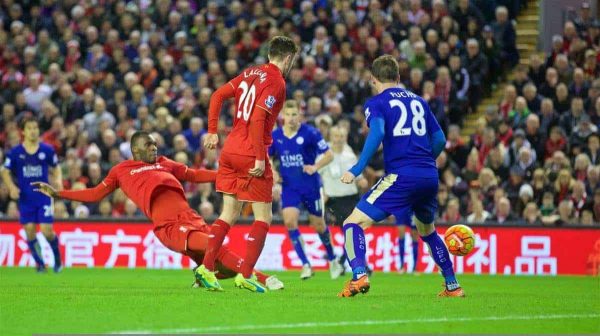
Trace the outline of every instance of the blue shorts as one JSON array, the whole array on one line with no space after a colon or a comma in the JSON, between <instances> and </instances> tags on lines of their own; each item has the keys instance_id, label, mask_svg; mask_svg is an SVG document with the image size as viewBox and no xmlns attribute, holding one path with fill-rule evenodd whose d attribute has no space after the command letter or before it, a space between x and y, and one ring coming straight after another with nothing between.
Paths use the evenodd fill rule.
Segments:
<instances>
[{"instance_id":1,"label":"blue shorts","mask_svg":"<svg viewBox=\"0 0 600 336\"><path fill-rule=\"evenodd\" d=\"M394 215L398 224L403 225L410 225L412 214L423 223L433 223L438 205L437 196L439 180L435 177L424 177L402 176L395 174L388 174L379 180L361 199L356 207L363 212L376 222L382 221L390 215Z\"/></svg>"},{"instance_id":2,"label":"blue shorts","mask_svg":"<svg viewBox=\"0 0 600 336\"><path fill-rule=\"evenodd\" d=\"M300 208L300 205L303 205L306 210L312 215L317 216L322 216L323 212L323 202L320 189L316 189L312 188L302 191L287 187L282 187L282 208L291 207Z\"/></svg>"},{"instance_id":3,"label":"blue shorts","mask_svg":"<svg viewBox=\"0 0 600 336\"><path fill-rule=\"evenodd\" d=\"M19 203L20 223L23 224L33 223L38 224L53 224L54 220L53 216L54 212L53 204L52 200L48 199L48 201L43 203L35 204L29 204L25 202Z\"/></svg>"}]
</instances>

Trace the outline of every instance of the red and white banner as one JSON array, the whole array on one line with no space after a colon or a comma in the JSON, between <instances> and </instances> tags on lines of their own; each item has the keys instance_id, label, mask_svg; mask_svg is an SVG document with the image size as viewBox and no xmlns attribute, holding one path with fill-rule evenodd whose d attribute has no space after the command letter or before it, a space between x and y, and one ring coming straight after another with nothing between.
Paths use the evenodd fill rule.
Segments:
<instances>
[{"instance_id":1,"label":"red and white banner","mask_svg":"<svg viewBox=\"0 0 600 336\"><path fill-rule=\"evenodd\" d=\"M600 267L600 229L582 229L508 228L486 226L473 228L477 236L476 246L471 254L465 257L452 257L457 273L554 275L561 274L597 274ZM60 236L60 246L65 267L81 266L94 267L190 268L195 265L188 258L166 249L154 235L150 224L97 222L70 222L54 224L56 230ZM388 272L397 270L399 264L397 230L391 226L376 226L366 230L366 239L368 246L368 262L373 269ZM274 225L270 230L263 253L257 264L257 269L268 270L298 269L301 264L288 238L286 229L281 225ZM0 266L33 266L34 262L28 251L23 227L15 222L0 222ZM305 250L314 268L326 269L327 263L323 257L325 253L317 234L308 227L301 228L305 244ZM225 243L242 255L245 248L245 238L250 226L239 225L232 228ZM435 272L435 265L428 252L427 246L420 241L417 270L426 273ZM42 235L38 233L44 260L51 265L53 261L52 252ZM342 253L343 236L339 228L331 228L337 255ZM410 236L406 234L405 260L411 268L413 262ZM438 228L438 233L442 234L446 228Z\"/></svg>"}]
</instances>

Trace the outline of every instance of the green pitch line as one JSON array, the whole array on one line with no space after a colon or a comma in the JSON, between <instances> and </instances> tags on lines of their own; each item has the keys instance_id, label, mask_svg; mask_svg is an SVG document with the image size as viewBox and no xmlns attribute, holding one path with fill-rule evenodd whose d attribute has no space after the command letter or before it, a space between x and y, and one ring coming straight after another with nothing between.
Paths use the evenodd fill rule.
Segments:
<instances>
[{"instance_id":1,"label":"green pitch line","mask_svg":"<svg viewBox=\"0 0 600 336\"><path fill-rule=\"evenodd\" d=\"M336 294L342 287L344 280L331 281L327 273L318 272L314 278L301 282L298 272L278 273L286 286L284 290L261 295L233 288L233 280L222 280L226 292L216 293L191 288L192 271L131 270L127 269L67 269L61 274L36 274L32 269L0 268L0 335L16 335L38 333L115 333L124 332L149 333L363 333L600 333L600 277L544 277L460 276L461 283L466 290L467 298L442 299L435 296L441 288L442 278L436 275L404 275L376 273L371 279L372 287L368 294L346 299L337 298Z\"/></svg>"}]
</instances>

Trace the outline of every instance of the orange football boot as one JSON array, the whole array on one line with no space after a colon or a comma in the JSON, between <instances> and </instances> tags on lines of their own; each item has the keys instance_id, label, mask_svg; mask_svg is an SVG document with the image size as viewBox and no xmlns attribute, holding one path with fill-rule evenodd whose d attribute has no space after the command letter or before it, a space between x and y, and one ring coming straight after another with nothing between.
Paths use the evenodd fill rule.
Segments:
<instances>
[{"instance_id":1,"label":"orange football boot","mask_svg":"<svg viewBox=\"0 0 600 336\"><path fill-rule=\"evenodd\" d=\"M370 283L367 275L366 274L356 280L352 280L347 281L345 285L343 290L339 293L338 292L338 297L352 297L360 292L365 294L369 291L370 287Z\"/></svg>"},{"instance_id":2,"label":"orange football boot","mask_svg":"<svg viewBox=\"0 0 600 336\"><path fill-rule=\"evenodd\" d=\"M444 289L444 290L439 293L438 296L439 297L465 297L465 294L462 288L463 287L460 287L456 289L451 291L447 289L445 285L443 285Z\"/></svg>"}]
</instances>

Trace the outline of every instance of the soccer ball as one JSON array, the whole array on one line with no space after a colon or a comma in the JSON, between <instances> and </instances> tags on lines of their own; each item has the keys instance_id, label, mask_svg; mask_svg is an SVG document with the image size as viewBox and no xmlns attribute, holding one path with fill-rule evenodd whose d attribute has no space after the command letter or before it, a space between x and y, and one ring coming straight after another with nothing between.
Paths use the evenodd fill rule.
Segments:
<instances>
[{"instance_id":1,"label":"soccer ball","mask_svg":"<svg viewBox=\"0 0 600 336\"><path fill-rule=\"evenodd\" d=\"M449 227L445 233L444 238L446 244L450 253L457 256L464 256L470 253L475 245L475 237L474 233L471 228L465 225L459 224Z\"/></svg>"}]
</instances>

